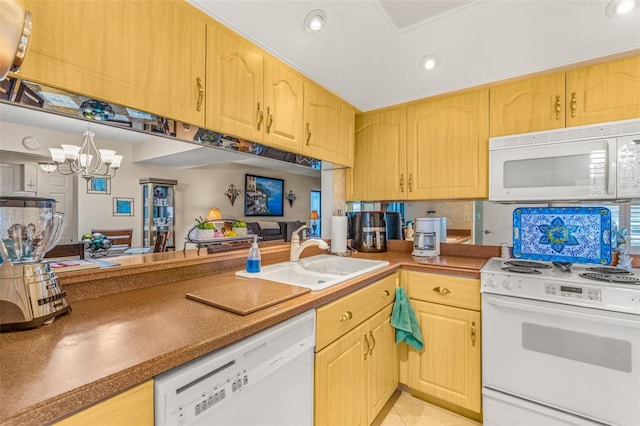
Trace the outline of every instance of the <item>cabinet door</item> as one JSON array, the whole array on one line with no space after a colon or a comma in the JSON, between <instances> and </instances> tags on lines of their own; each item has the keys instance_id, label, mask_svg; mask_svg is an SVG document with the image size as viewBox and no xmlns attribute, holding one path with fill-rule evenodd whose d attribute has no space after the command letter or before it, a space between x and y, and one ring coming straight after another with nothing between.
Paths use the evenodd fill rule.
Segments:
<instances>
[{"instance_id":1,"label":"cabinet door","mask_svg":"<svg viewBox=\"0 0 640 426\"><path fill-rule=\"evenodd\" d=\"M432 396L476 412L481 412L481 379L480 312L419 301L411 299L411 303L416 313L424 337L425 345L423 351L419 352L412 348L408 349L408 386Z\"/></svg>"},{"instance_id":2,"label":"cabinet door","mask_svg":"<svg viewBox=\"0 0 640 426\"><path fill-rule=\"evenodd\" d=\"M567 85L566 89L567 103L566 108L567 126L574 126L635 118L640 117L640 55L627 58L575 69L567 71Z\"/></svg>"},{"instance_id":3,"label":"cabinet door","mask_svg":"<svg viewBox=\"0 0 640 426\"><path fill-rule=\"evenodd\" d=\"M137 0L133 1L78 1L68 0L48 1L26 0L25 7L33 15L33 31L28 53L19 75L21 78L190 123L196 125L204 125L204 107L198 108L199 93L197 78L204 84L205 30L206 24L200 12L185 2Z\"/></svg>"},{"instance_id":4,"label":"cabinet door","mask_svg":"<svg viewBox=\"0 0 640 426\"><path fill-rule=\"evenodd\" d=\"M263 96L263 53L244 39L216 23L210 23L207 27L207 71L205 99L206 109L206 127L215 131L253 141L262 141L265 114Z\"/></svg>"},{"instance_id":5,"label":"cabinet door","mask_svg":"<svg viewBox=\"0 0 640 426\"><path fill-rule=\"evenodd\" d=\"M265 63L264 88L265 117L264 134L264 141L266 145L297 153L302 153L303 133L304 82L302 77L295 71L289 67L273 59L267 59Z\"/></svg>"},{"instance_id":6,"label":"cabinet door","mask_svg":"<svg viewBox=\"0 0 640 426\"><path fill-rule=\"evenodd\" d=\"M488 192L488 90L482 89L433 99L408 107L407 112L408 131L407 136L407 195L408 199L420 199L487 198Z\"/></svg>"},{"instance_id":7,"label":"cabinet door","mask_svg":"<svg viewBox=\"0 0 640 426\"><path fill-rule=\"evenodd\" d=\"M391 312L394 305L390 305L375 315L368 321L370 346L367 369L368 373L368 424L371 424L398 386L398 362L397 347L395 341L395 328L391 326Z\"/></svg>"},{"instance_id":8,"label":"cabinet door","mask_svg":"<svg viewBox=\"0 0 640 426\"><path fill-rule=\"evenodd\" d=\"M401 108L377 113L357 115L355 122L354 166L347 172L348 195L351 200L389 200L406 198L406 179L405 175L406 159L406 108Z\"/></svg>"},{"instance_id":9,"label":"cabinet door","mask_svg":"<svg viewBox=\"0 0 640 426\"><path fill-rule=\"evenodd\" d=\"M153 426L154 422L154 394L153 381L150 380L138 386L106 400L57 423L58 426L93 425L98 426L103 425L107 426L112 425L149 426Z\"/></svg>"},{"instance_id":10,"label":"cabinet door","mask_svg":"<svg viewBox=\"0 0 640 426\"><path fill-rule=\"evenodd\" d=\"M490 133L491 137L514 134L561 128L565 127L565 72L530 78L502 84L492 85L490 89Z\"/></svg>"},{"instance_id":11,"label":"cabinet door","mask_svg":"<svg viewBox=\"0 0 640 426\"><path fill-rule=\"evenodd\" d=\"M368 331L367 324L365 323L352 330L316 354L315 367L315 392L314 425L321 426L342 425L367 426L366 387L366 365L365 358L368 354L368 349L364 339Z\"/></svg>"},{"instance_id":12,"label":"cabinet door","mask_svg":"<svg viewBox=\"0 0 640 426\"><path fill-rule=\"evenodd\" d=\"M304 126L305 138L303 147L305 155L345 166L353 166L354 132L354 122L355 114L352 107L325 89L306 80L304 86Z\"/></svg>"}]
</instances>

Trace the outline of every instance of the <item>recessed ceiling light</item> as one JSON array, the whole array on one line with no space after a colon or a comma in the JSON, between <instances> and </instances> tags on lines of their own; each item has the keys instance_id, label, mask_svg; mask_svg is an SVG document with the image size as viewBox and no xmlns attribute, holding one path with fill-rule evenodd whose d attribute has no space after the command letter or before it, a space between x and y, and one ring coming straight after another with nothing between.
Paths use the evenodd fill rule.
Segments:
<instances>
[{"instance_id":1,"label":"recessed ceiling light","mask_svg":"<svg viewBox=\"0 0 640 426\"><path fill-rule=\"evenodd\" d=\"M327 18L325 11L320 9L316 9L308 13L304 21L304 28L306 32L313 34L319 32L324 26L326 24Z\"/></svg>"},{"instance_id":2,"label":"recessed ceiling light","mask_svg":"<svg viewBox=\"0 0 640 426\"><path fill-rule=\"evenodd\" d=\"M611 0L607 6L606 11L606 15L611 18L619 17L628 13L632 11L636 6L638 0Z\"/></svg>"},{"instance_id":3,"label":"recessed ceiling light","mask_svg":"<svg viewBox=\"0 0 640 426\"><path fill-rule=\"evenodd\" d=\"M433 54L429 54L422 57L419 62L419 66L421 70L426 71L431 71L435 69L439 66L440 60L438 56Z\"/></svg>"}]
</instances>

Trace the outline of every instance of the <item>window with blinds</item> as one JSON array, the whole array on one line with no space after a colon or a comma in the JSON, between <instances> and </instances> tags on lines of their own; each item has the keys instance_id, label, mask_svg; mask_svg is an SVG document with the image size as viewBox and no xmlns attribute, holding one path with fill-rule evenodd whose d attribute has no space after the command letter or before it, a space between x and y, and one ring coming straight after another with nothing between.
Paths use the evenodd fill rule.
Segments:
<instances>
[{"instance_id":1,"label":"window with blinds","mask_svg":"<svg viewBox=\"0 0 640 426\"><path fill-rule=\"evenodd\" d=\"M629 237L630 253L640 254L640 203L632 203L630 207L629 233Z\"/></svg>"}]
</instances>

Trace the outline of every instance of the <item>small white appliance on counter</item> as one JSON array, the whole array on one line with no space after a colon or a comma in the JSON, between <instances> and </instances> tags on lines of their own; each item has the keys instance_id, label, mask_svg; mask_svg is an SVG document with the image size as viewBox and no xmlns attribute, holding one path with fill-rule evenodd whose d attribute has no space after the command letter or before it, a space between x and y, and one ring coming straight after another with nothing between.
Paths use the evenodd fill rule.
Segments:
<instances>
[{"instance_id":1,"label":"small white appliance on counter","mask_svg":"<svg viewBox=\"0 0 640 426\"><path fill-rule=\"evenodd\" d=\"M434 217L429 217L427 218L418 218L414 219L415 229L413 240L413 247L412 256L421 257L435 257L440 255L440 244L443 237L446 242L446 218Z\"/></svg>"},{"instance_id":2,"label":"small white appliance on counter","mask_svg":"<svg viewBox=\"0 0 640 426\"><path fill-rule=\"evenodd\" d=\"M593 265L514 260L491 258L481 270L483 342L482 347L483 395L484 424L493 426L530 425L610 425L633 426L640 424L640 271Z\"/></svg>"},{"instance_id":3,"label":"small white appliance on counter","mask_svg":"<svg viewBox=\"0 0 640 426\"><path fill-rule=\"evenodd\" d=\"M155 377L155 426L176 425L185 426L198 425L250 425L311 426L314 418L313 403L314 350L315 340L315 310L310 310L286 321Z\"/></svg>"},{"instance_id":4,"label":"small white appliance on counter","mask_svg":"<svg viewBox=\"0 0 640 426\"><path fill-rule=\"evenodd\" d=\"M577 201L640 199L640 118L596 125L580 126L562 129L491 138L489 152L489 200L498 202Z\"/></svg>"}]
</instances>

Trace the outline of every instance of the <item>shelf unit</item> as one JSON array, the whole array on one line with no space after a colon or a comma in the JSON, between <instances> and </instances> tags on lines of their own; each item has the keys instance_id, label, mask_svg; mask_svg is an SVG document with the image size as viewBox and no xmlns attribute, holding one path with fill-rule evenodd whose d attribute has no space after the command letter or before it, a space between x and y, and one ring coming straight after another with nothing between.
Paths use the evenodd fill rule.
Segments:
<instances>
[{"instance_id":1,"label":"shelf unit","mask_svg":"<svg viewBox=\"0 0 640 426\"><path fill-rule=\"evenodd\" d=\"M174 240L175 232L174 234L175 220L174 212L175 200L175 187L179 181L160 178L143 178L139 181L142 187L143 207L143 246L154 246L157 235L168 230L169 236L167 243L167 247L175 247Z\"/></svg>"}]
</instances>

